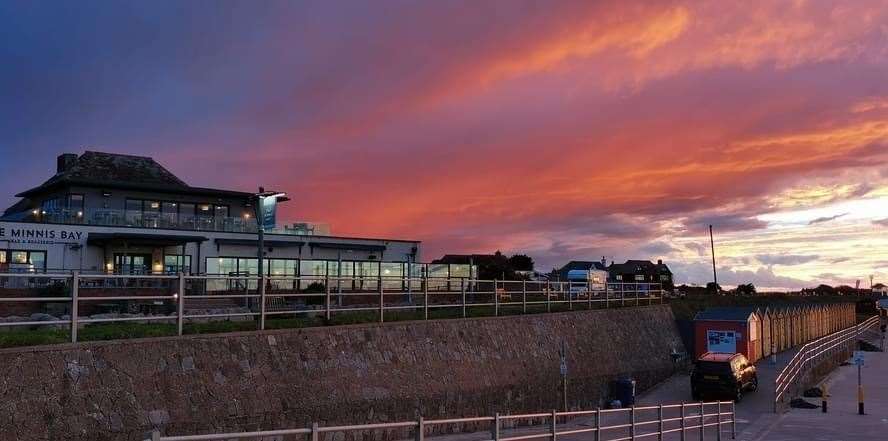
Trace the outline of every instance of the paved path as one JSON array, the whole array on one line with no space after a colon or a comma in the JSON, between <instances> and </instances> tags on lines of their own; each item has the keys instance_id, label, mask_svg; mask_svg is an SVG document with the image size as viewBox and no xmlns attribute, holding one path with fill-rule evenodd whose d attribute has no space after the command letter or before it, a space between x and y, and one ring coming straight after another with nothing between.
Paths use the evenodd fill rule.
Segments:
<instances>
[{"instance_id":1,"label":"paved path","mask_svg":"<svg viewBox=\"0 0 888 441\"><path fill-rule=\"evenodd\" d=\"M772 415L761 420L738 437L741 441L791 441L795 440L814 441L826 440L835 441L883 441L888 439L888 384L884 381L888 366L888 352L867 352L866 357L866 364L862 369L863 383L865 387L866 415L857 415L857 368L853 366L843 366L834 371L826 380L831 397L829 401L829 413L825 414L819 409L793 409L789 412L781 415Z\"/></svg>"},{"instance_id":2,"label":"paved path","mask_svg":"<svg viewBox=\"0 0 888 441\"><path fill-rule=\"evenodd\" d=\"M796 354L797 348L779 353L776 364L771 364L770 358L761 360L756 363L760 386L756 392L746 392L741 402L736 405L738 434L750 427L757 424L760 419L773 415L773 386L777 375ZM693 402L690 387L690 379L688 373L681 373L674 376L641 395L638 400L640 406L686 402Z\"/></svg>"}]
</instances>

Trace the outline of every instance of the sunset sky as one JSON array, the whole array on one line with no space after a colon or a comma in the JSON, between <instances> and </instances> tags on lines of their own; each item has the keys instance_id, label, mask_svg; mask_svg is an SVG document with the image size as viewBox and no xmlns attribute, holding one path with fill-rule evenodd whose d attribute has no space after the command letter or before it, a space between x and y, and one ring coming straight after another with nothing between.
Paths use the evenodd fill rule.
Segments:
<instances>
[{"instance_id":1,"label":"sunset sky","mask_svg":"<svg viewBox=\"0 0 888 441\"><path fill-rule=\"evenodd\" d=\"M330 222L335 234L416 239L424 241L423 260L431 260L445 253L484 252L528 253L543 271L575 259L664 259L680 282L705 283L712 278L707 225L715 226L720 279L725 285L752 282L761 288L797 288L821 283L869 286L869 275L888 284L888 1L519 1L372 1L0 2L0 203L10 205L16 192L37 185L53 173L57 154L87 149L152 156L192 185L252 190L259 185L289 191L286 218Z\"/></svg>"}]
</instances>

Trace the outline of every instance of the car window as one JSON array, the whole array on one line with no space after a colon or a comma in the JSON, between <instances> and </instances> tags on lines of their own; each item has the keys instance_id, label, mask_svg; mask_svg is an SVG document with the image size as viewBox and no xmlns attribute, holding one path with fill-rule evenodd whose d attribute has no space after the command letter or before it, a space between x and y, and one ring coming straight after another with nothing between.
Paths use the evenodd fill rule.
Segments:
<instances>
[{"instance_id":1,"label":"car window","mask_svg":"<svg viewBox=\"0 0 888 441\"><path fill-rule=\"evenodd\" d=\"M696 368L700 373L705 374L727 374L731 373L731 364L726 362L698 361Z\"/></svg>"}]
</instances>

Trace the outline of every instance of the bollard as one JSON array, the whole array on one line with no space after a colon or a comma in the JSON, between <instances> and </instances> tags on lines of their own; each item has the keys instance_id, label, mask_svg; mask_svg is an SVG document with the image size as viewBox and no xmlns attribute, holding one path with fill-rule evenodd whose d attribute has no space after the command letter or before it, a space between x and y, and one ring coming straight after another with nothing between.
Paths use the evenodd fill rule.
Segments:
<instances>
[{"instance_id":1,"label":"bollard","mask_svg":"<svg viewBox=\"0 0 888 441\"><path fill-rule=\"evenodd\" d=\"M824 383L821 388L822 390L822 413L828 413L828 387L826 383Z\"/></svg>"},{"instance_id":2,"label":"bollard","mask_svg":"<svg viewBox=\"0 0 888 441\"><path fill-rule=\"evenodd\" d=\"M601 410L600 408L596 408L595 417L595 424L594 441L601 441Z\"/></svg>"}]
</instances>

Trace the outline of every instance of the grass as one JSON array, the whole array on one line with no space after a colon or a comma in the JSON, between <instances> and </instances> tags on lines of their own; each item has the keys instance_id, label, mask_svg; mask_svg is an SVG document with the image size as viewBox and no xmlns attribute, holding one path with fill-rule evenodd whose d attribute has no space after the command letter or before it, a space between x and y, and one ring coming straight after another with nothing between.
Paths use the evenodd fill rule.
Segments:
<instances>
[{"instance_id":1,"label":"grass","mask_svg":"<svg viewBox=\"0 0 888 441\"><path fill-rule=\"evenodd\" d=\"M692 319L697 312L712 306L761 306L779 304L824 303L858 301L858 312L868 317L872 315L865 301L848 296L820 297L773 296L740 297L730 296L695 296L679 299L668 300L676 319ZM177 335L176 323L147 323L120 322L88 324L78 331L78 341L98 341L171 336ZM325 320L322 313L315 312L295 317L271 316L266 319L266 329L290 329L311 327L345 325L378 322L379 311L363 311L349 311L334 313L329 321ZM64 343L71 341L68 329L55 329L47 327L30 327L30 329L0 328L0 348L30 346ZM192 335L250 331L258 330L258 319L254 320L196 322L184 323L183 334ZM385 322L394 322L425 319L423 308L385 311ZM429 308L429 319L451 319L463 317L463 307ZM491 317L497 314L494 306L469 306L466 310L466 317ZM515 301L500 305L498 312L500 316L524 314L522 303ZM527 314L545 313L548 309L546 304L529 304L527 308ZM552 313L572 310L567 303L554 303L549 305ZM589 304L581 300L573 304L573 310L586 310ZM604 309L604 303L595 303L592 309ZM619 300L611 301L611 307L619 307ZM638 304L647 306L647 299L642 299ZM625 306L634 306L634 301L627 301Z\"/></svg>"}]
</instances>

